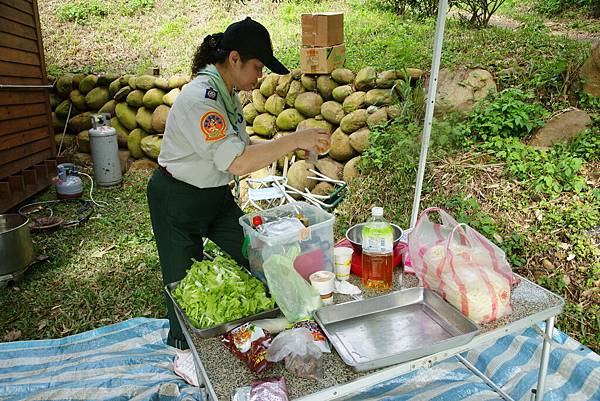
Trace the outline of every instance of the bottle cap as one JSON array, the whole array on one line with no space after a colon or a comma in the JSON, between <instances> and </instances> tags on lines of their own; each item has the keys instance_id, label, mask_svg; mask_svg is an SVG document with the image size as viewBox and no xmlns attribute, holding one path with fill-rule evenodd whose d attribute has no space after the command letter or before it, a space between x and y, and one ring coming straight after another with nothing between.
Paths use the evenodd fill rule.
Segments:
<instances>
[{"instance_id":1,"label":"bottle cap","mask_svg":"<svg viewBox=\"0 0 600 401\"><path fill-rule=\"evenodd\" d=\"M372 216L377 217L382 217L384 212L382 207L373 207L372 210Z\"/></svg>"}]
</instances>

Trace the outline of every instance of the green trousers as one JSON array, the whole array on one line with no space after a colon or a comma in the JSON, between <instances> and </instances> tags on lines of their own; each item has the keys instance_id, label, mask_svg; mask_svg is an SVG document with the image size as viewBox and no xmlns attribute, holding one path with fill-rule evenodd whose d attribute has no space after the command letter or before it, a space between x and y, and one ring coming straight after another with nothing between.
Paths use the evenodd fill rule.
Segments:
<instances>
[{"instance_id":1,"label":"green trousers","mask_svg":"<svg viewBox=\"0 0 600 401\"><path fill-rule=\"evenodd\" d=\"M235 201L228 186L201 189L168 176L157 168L149 181L147 189L147 196L153 231L157 246L164 285L183 279L192 263L191 259L203 260L203 238L207 237L233 258L240 265L248 267L248 260L242 256L243 232L238 220L243 213ZM168 340L169 344L183 349L187 345L172 304L167 296L168 317L170 325Z\"/></svg>"}]
</instances>

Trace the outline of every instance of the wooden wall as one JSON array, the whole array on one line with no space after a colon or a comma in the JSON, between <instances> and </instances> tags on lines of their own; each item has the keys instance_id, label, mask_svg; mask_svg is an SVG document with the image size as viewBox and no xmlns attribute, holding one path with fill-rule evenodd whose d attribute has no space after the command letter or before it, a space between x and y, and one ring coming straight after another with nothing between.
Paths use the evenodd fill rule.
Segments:
<instances>
[{"instance_id":1,"label":"wooden wall","mask_svg":"<svg viewBox=\"0 0 600 401\"><path fill-rule=\"evenodd\" d=\"M49 89L32 87L12 88L6 85L48 85L37 4L37 0L0 0L0 212L4 212L49 185L51 176L55 176L55 148L49 97Z\"/></svg>"}]
</instances>

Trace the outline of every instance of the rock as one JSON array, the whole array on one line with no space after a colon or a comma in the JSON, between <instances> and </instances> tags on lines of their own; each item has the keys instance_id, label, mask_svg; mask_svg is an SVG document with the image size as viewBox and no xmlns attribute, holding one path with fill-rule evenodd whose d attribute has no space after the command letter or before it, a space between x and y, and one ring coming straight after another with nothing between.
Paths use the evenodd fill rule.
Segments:
<instances>
[{"instance_id":1,"label":"rock","mask_svg":"<svg viewBox=\"0 0 600 401\"><path fill-rule=\"evenodd\" d=\"M163 77L157 77L154 83L154 86L157 88L165 90L167 92L171 89L169 86L169 84L167 79Z\"/></svg>"},{"instance_id":2,"label":"rock","mask_svg":"<svg viewBox=\"0 0 600 401\"><path fill-rule=\"evenodd\" d=\"M129 85L129 81L133 75L129 74L125 74L119 78L120 84L121 86L125 86Z\"/></svg>"},{"instance_id":3,"label":"rock","mask_svg":"<svg viewBox=\"0 0 600 401\"><path fill-rule=\"evenodd\" d=\"M62 119L66 119L69 114L69 109L72 103L68 100L63 100L57 107L55 111L57 117L61 118ZM73 110L71 110L71 115L74 115Z\"/></svg>"},{"instance_id":4,"label":"rock","mask_svg":"<svg viewBox=\"0 0 600 401\"><path fill-rule=\"evenodd\" d=\"M305 89L301 82L296 80L294 80L290 83L290 87L286 96L286 102L289 107L294 107L294 105L298 95L306 91L305 90Z\"/></svg>"},{"instance_id":5,"label":"rock","mask_svg":"<svg viewBox=\"0 0 600 401\"><path fill-rule=\"evenodd\" d=\"M493 91L496 91L496 84L491 75L487 70L479 69L450 71L446 69L441 69L439 75L438 91L436 97L435 114L438 115L451 112L457 112L463 114L467 114L472 111L477 103Z\"/></svg>"},{"instance_id":6,"label":"rock","mask_svg":"<svg viewBox=\"0 0 600 401\"><path fill-rule=\"evenodd\" d=\"M246 106L247 104L251 103L252 99L252 91L239 91L238 94L238 96L242 105L242 106Z\"/></svg>"},{"instance_id":7,"label":"rock","mask_svg":"<svg viewBox=\"0 0 600 401\"><path fill-rule=\"evenodd\" d=\"M52 123L53 129L55 133L59 133L63 132L66 122L65 120L59 117L53 111L52 116Z\"/></svg>"},{"instance_id":8,"label":"rock","mask_svg":"<svg viewBox=\"0 0 600 401\"><path fill-rule=\"evenodd\" d=\"M149 170L151 171L157 168L158 168L158 164L152 160L147 158L143 158L133 162L130 166L128 171L136 171Z\"/></svg>"},{"instance_id":9,"label":"rock","mask_svg":"<svg viewBox=\"0 0 600 401\"><path fill-rule=\"evenodd\" d=\"M105 87L97 87L89 91L85 97L85 101L88 108L92 110L96 110L100 109L103 105L107 103L109 99L109 90Z\"/></svg>"},{"instance_id":10,"label":"rock","mask_svg":"<svg viewBox=\"0 0 600 401\"><path fill-rule=\"evenodd\" d=\"M73 89L73 75L67 74L58 78L56 82L56 90L59 95L63 98L69 98L70 93Z\"/></svg>"},{"instance_id":11,"label":"rock","mask_svg":"<svg viewBox=\"0 0 600 401\"><path fill-rule=\"evenodd\" d=\"M357 91L367 91L375 87L377 77L377 73L374 67L365 67L358 72L355 79L354 84Z\"/></svg>"},{"instance_id":12,"label":"rock","mask_svg":"<svg viewBox=\"0 0 600 401\"><path fill-rule=\"evenodd\" d=\"M368 140L370 132L370 130L366 127L358 130L353 133L349 136L350 144L354 150L361 154L368 148L369 144Z\"/></svg>"},{"instance_id":13,"label":"rock","mask_svg":"<svg viewBox=\"0 0 600 401\"><path fill-rule=\"evenodd\" d=\"M305 116L310 117L314 117L320 114L321 108L323 101L322 97L318 93L312 92L305 92L298 95L293 106Z\"/></svg>"},{"instance_id":14,"label":"rock","mask_svg":"<svg viewBox=\"0 0 600 401\"><path fill-rule=\"evenodd\" d=\"M181 91L179 88L176 88L172 89L167 93L163 96L163 103L168 106L173 106L174 103L178 95L179 95Z\"/></svg>"},{"instance_id":15,"label":"rock","mask_svg":"<svg viewBox=\"0 0 600 401\"><path fill-rule=\"evenodd\" d=\"M311 191L312 194L319 195L328 196L335 191L335 186L328 182L318 182L315 186Z\"/></svg>"},{"instance_id":16,"label":"rock","mask_svg":"<svg viewBox=\"0 0 600 401\"><path fill-rule=\"evenodd\" d=\"M366 122L368 127L372 128L379 125L386 123L388 118L388 114L386 108L380 108L373 113L368 115L367 120Z\"/></svg>"},{"instance_id":17,"label":"rock","mask_svg":"<svg viewBox=\"0 0 600 401\"><path fill-rule=\"evenodd\" d=\"M61 139L62 141L61 154L64 149L71 148L76 142L76 137L75 135L65 134L63 137L62 133L60 134L56 134L54 137L56 147L57 151L60 147Z\"/></svg>"},{"instance_id":18,"label":"rock","mask_svg":"<svg viewBox=\"0 0 600 401\"><path fill-rule=\"evenodd\" d=\"M91 154L87 153L81 153L79 152L72 155L72 162L79 166L91 167L93 164Z\"/></svg>"},{"instance_id":19,"label":"rock","mask_svg":"<svg viewBox=\"0 0 600 401\"><path fill-rule=\"evenodd\" d=\"M189 77L181 75L175 75L171 77L170 77L168 81L168 85L170 89L179 88L183 87L182 86L190 81Z\"/></svg>"},{"instance_id":20,"label":"rock","mask_svg":"<svg viewBox=\"0 0 600 401\"><path fill-rule=\"evenodd\" d=\"M74 89L78 89L80 82L87 76L84 74L74 74L73 77L72 85Z\"/></svg>"},{"instance_id":21,"label":"rock","mask_svg":"<svg viewBox=\"0 0 600 401\"><path fill-rule=\"evenodd\" d=\"M96 75L88 75L84 79L83 78L79 84L79 91L83 94L85 95L93 89L97 85L97 81L98 79Z\"/></svg>"},{"instance_id":22,"label":"rock","mask_svg":"<svg viewBox=\"0 0 600 401\"><path fill-rule=\"evenodd\" d=\"M78 150L79 152L90 153L91 151L89 135L89 131L88 130L84 130L77 134L77 140Z\"/></svg>"},{"instance_id":23,"label":"rock","mask_svg":"<svg viewBox=\"0 0 600 401\"><path fill-rule=\"evenodd\" d=\"M279 78L279 75L273 73L268 75L267 75L260 85L260 93L266 98L268 98L274 94L276 89Z\"/></svg>"},{"instance_id":24,"label":"rock","mask_svg":"<svg viewBox=\"0 0 600 401\"><path fill-rule=\"evenodd\" d=\"M162 104L156 108L152 114L151 126L153 131L159 133L164 133L166 122L171 108L167 106Z\"/></svg>"},{"instance_id":25,"label":"rock","mask_svg":"<svg viewBox=\"0 0 600 401\"><path fill-rule=\"evenodd\" d=\"M282 111L278 116L276 120L276 124L279 129L284 130L295 130L300 122L304 120L304 116L300 112L294 108L290 108Z\"/></svg>"},{"instance_id":26,"label":"rock","mask_svg":"<svg viewBox=\"0 0 600 401\"><path fill-rule=\"evenodd\" d=\"M329 151L329 156L333 159L340 162L344 162L348 160L357 155L356 151L351 147L349 136L344 133L339 127L331 136L331 147Z\"/></svg>"},{"instance_id":27,"label":"rock","mask_svg":"<svg viewBox=\"0 0 600 401\"><path fill-rule=\"evenodd\" d=\"M253 128L255 133L260 135L272 137L276 132L276 117L268 113L262 113L255 118L253 124Z\"/></svg>"},{"instance_id":28,"label":"rock","mask_svg":"<svg viewBox=\"0 0 600 401\"><path fill-rule=\"evenodd\" d=\"M340 68L333 70L331 74L332 79L341 85L352 84L355 78L355 75L351 70L344 68Z\"/></svg>"},{"instance_id":29,"label":"rock","mask_svg":"<svg viewBox=\"0 0 600 401\"><path fill-rule=\"evenodd\" d=\"M293 187L301 191L305 191L305 188L312 189L316 185L316 181L308 179L307 177L313 174L308 171L314 167L314 165L304 160L300 160L291 165L288 171L287 178L288 176L288 184Z\"/></svg>"},{"instance_id":30,"label":"rock","mask_svg":"<svg viewBox=\"0 0 600 401\"><path fill-rule=\"evenodd\" d=\"M163 98L166 94L164 90L157 88L152 88L145 93L143 97L143 103L144 107L149 108L147 109L153 110L160 105L163 104Z\"/></svg>"},{"instance_id":31,"label":"rock","mask_svg":"<svg viewBox=\"0 0 600 401\"><path fill-rule=\"evenodd\" d=\"M115 108L115 111L118 119L122 126L128 130L136 129L137 125L136 118L137 110L127 105L127 103L118 103Z\"/></svg>"},{"instance_id":32,"label":"rock","mask_svg":"<svg viewBox=\"0 0 600 401\"><path fill-rule=\"evenodd\" d=\"M49 94L51 109L54 111L60 102L59 98L56 94L52 93Z\"/></svg>"},{"instance_id":33,"label":"rock","mask_svg":"<svg viewBox=\"0 0 600 401\"><path fill-rule=\"evenodd\" d=\"M528 142L529 145L537 147L551 147L553 143L570 139L576 136L584 130L592 125L591 117L585 112L581 110L574 109L553 117L540 129L536 132Z\"/></svg>"},{"instance_id":34,"label":"rock","mask_svg":"<svg viewBox=\"0 0 600 401\"><path fill-rule=\"evenodd\" d=\"M78 133L82 131L92 129L92 113L88 112L84 112L73 117L68 121L68 127L70 131L74 133Z\"/></svg>"},{"instance_id":35,"label":"rock","mask_svg":"<svg viewBox=\"0 0 600 401\"><path fill-rule=\"evenodd\" d=\"M143 91L147 91L151 89L155 86L156 77L151 75L144 75L140 76L135 79L135 83L136 89L139 89Z\"/></svg>"},{"instance_id":36,"label":"rock","mask_svg":"<svg viewBox=\"0 0 600 401\"><path fill-rule=\"evenodd\" d=\"M355 91L354 90L351 85L342 85L344 86L339 86L335 88L332 92L332 97L337 101L341 103L343 103L346 98L351 94Z\"/></svg>"},{"instance_id":37,"label":"rock","mask_svg":"<svg viewBox=\"0 0 600 401\"><path fill-rule=\"evenodd\" d=\"M110 83L108 88L109 90L109 96L113 99L116 94L121 88L121 86L120 79L115 79L114 81Z\"/></svg>"},{"instance_id":38,"label":"rock","mask_svg":"<svg viewBox=\"0 0 600 401\"><path fill-rule=\"evenodd\" d=\"M127 138L127 147L130 153L134 158L139 159L145 156L141 148L141 140L149 135L147 132L140 128L136 128L130 132Z\"/></svg>"},{"instance_id":39,"label":"rock","mask_svg":"<svg viewBox=\"0 0 600 401\"><path fill-rule=\"evenodd\" d=\"M156 135L150 135L141 139L141 148L144 154L153 160L157 160L160 152L160 148L162 141L162 136Z\"/></svg>"},{"instance_id":40,"label":"rock","mask_svg":"<svg viewBox=\"0 0 600 401\"><path fill-rule=\"evenodd\" d=\"M366 93L365 102L368 105L373 105L377 106L386 105L391 105L396 99L395 91L388 89L381 89L377 88L379 89L374 89L370 90Z\"/></svg>"},{"instance_id":41,"label":"rock","mask_svg":"<svg viewBox=\"0 0 600 401\"><path fill-rule=\"evenodd\" d=\"M99 115L101 113L107 113L109 114L111 118L115 116L115 108L117 103L115 100L111 100L107 102L98 110Z\"/></svg>"},{"instance_id":42,"label":"rock","mask_svg":"<svg viewBox=\"0 0 600 401\"><path fill-rule=\"evenodd\" d=\"M136 115L136 119L137 125L138 125L146 131L148 132L152 132L152 110L150 110L144 107L140 107L137 111Z\"/></svg>"},{"instance_id":43,"label":"rock","mask_svg":"<svg viewBox=\"0 0 600 401\"><path fill-rule=\"evenodd\" d=\"M275 93L278 95L283 98L285 98L289 90L291 82L292 82L293 78L291 74L286 74L288 75L281 76L278 81L277 88L276 86Z\"/></svg>"},{"instance_id":44,"label":"rock","mask_svg":"<svg viewBox=\"0 0 600 401\"><path fill-rule=\"evenodd\" d=\"M398 79L405 80L408 78L411 80L417 80L421 79L424 74L423 70L415 68L407 68L404 70L396 70L396 74Z\"/></svg>"},{"instance_id":45,"label":"rock","mask_svg":"<svg viewBox=\"0 0 600 401\"><path fill-rule=\"evenodd\" d=\"M392 88L397 78L397 75L395 70L387 70L377 74L376 83L375 83L377 88Z\"/></svg>"},{"instance_id":46,"label":"rock","mask_svg":"<svg viewBox=\"0 0 600 401\"><path fill-rule=\"evenodd\" d=\"M100 86L108 87L113 81L119 78L118 74L112 73L108 73L100 75L99 75L97 79L97 85Z\"/></svg>"},{"instance_id":47,"label":"rock","mask_svg":"<svg viewBox=\"0 0 600 401\"><path fill-rule=\"evenodd\" d=\"M591 54L582 67L580 71L580 76L583 82L583 90L584 92L596 97L600 97L600 43L597 43L595 47L592 50Z\"/></svg>"},{"instance_id":48,"label":"rock","mask_svg":"<svg viewBox=\"0 0 600 401\"><path fill-rule=\"evenodd\" d=\"M322 103L321 110L321 114L325 120L335 125L339 125L342 119L345 115L342 104L332 100Z\"/></svg>"},{"instance_id":49,"label":"rock","mask_svg":"<svg viewBox=\"0 0 600 401\"><path fill-rule=\"evenodd\" d=\"M75 89L70 92L69 98L71 102L77 109L82 110L86 110L86 96L83 95L79 90Z\"/></svg>"},{"instance_id":50,"label":"rock","mask_svg":"<svg viewBox=\"0 0 600 401\"><path fill-rule=\"evenodd\" d=\"M342 179L343 173L342 175L343 169L343 164L329 157L325 157L317 160L315 164L317 170L326 176L335 180L339 180Z\"/></svg>"},{"instance_id":51,"label":"rock","mask_svg":"<svg viewBox=\"0 0 600 401\"><path fill-rule=\"evenodd\" d=\"M133 90L137 89L136 82L137 77L135 76L131 76L128 81L128 84Z\"/></svg>"},{"instance_id":52,"label":"rock","mask_svg":"<svg viewBox=\"0 0 600 401\"><path fill-rule=\"evenodd\" d=\"M247 105L243 107L243 112L244 118L248 125L249 124L253 124L254 120L259 114L252 102L247 104Z\"/></svg>"},{"instance_id":53,"label":"rock","mask_svg":"<svg viewBox=\"0 0 600 401\"><path fill-rule=\"evenodd\" d=\"M122 125L117 117L115 117L111 119L111 125L116 131L117 135L117 139L120 147L127 147L128 136L129 136L130 131Z\"/></svg>"},{"instance_id":54,"label":"rock","mask_svg":"<svg viewBox=\"0 0 600 401\"><path fill-rule=\"evenodd\" d=\"M125 100L129 94L132 90L131 87L127 86L126 86L124 87L123 87L116 92L114 96L114 99L119 102Z\"/></svg>"},{"instance_id":55,"label":"rock","mask_svg":"<svg viewBox=\"0 0 600 401\"><path fill-rule=\"evenodd\" d=\"M357 167L360 162L361 158L361 156L357 156L346 163L343 170L343 180L347 182L359 176L360 172Z\"/></svg>"},{"instance_id":56,"label":"rock","mask_svg":"<svg viewBox=\"0 0 600 401\"><path fill-rule=\"evenodd\" d=\"M266 100L266 99L262 94L259 89L254 89L252 92L252 103L257 111L262 114L266 112L265 104Z\"/></svg>"},{"instance_id":57,"label":"rock","mask_svg":"<svg viewBox=\"0 0 600 401\"><path fill-rule=\"evenodd\" d=\"M286 103L285 99L278 95L274 93L266 100L265 105L265 109L270 113L277 116L284 110Z\"/></svg>"},{"instance_id":58,"label":"rock","mask_svg":"<svg viewBox=\"0 0 600 401\"><path fill-rule=\"evenodd\" d=\"M332 91L338 86L339 86L337 82L333 80L330 76L326 75L319 75L317 79L317 89L324 101L332 99Z\"/></svg>"},{"instance_id":59,"label":"rock","mask_svg":"<svg viewBox=\"0 0 600 401\"><path fill-rule=\"evenodd\" d=\"M366 92L360 91L353 93L346 97L343 102L343 106L344 112L349 113L361 108L365 105L366 97Z\"/></svg>"},{"instance_id":60,"label":"rock","mask_svg":"<svg viewBox=\"0 0 600 401\"><path fill-rule=\"evenodd\" d=\"M311 128L320 128L326 130L330 135L333 130L333 126L327 121L322 118L322 116L316 116L315 118L311 118L303 120L298 124L297 129L298 131Z\"/></svg>"},{"instance_id":61,"label":"rock","mask_svg":"<svg viewBox=\"0 0 600 401\"><path fill-rule=\"evenodd\" d=\"M402 108L401 106L397 104L394 104L387 107L387 110L388 118L393 119L397 118L398 117L402 114Z\"/></svg>"},{"instance_id":62,"label":"rock","mask_svg":"<svg viewBox=\"0 0 600 401\"><path fill-rule=\"evenodd\" d=\"M143 103L144 92L136 89L128 94L126 98L126 101L129 106L136 108L140 107L144 104Z\"/></svg>"},{"instance_id":63,"label":"rock","mask_svg":"<svg viewBox=\"0 0 600 401\"><path fill-rule=\"evenodd\" d=\"M313 75L302 74L300 81L303 87L308 91L313 91L317 90L317 77Z\"/></svg>"},{"instance_id":64,"label":"rock","mask_svg":"<svg viewBox=\"0 0 600 401\"><path fill-rule=\"evenodd\" d=\"M368 115L366 109L358 109L346 115L342 120L340 124L341 130L346 134L350 134L361 128L365 126Z\"/></svg>"}]
</instances>

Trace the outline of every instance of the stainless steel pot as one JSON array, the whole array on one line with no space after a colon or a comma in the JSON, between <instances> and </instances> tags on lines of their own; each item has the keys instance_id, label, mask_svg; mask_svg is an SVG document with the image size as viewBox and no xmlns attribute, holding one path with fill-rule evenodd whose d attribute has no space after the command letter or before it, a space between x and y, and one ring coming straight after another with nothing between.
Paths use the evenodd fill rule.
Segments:
<instances>
[{"instance_id":1,"label":"stainless steel pot","mask_svg":"<svg viewBox=\"0 0 600 401\"><path fill-rule=\"evenodd\" d=\"M28 219L18 214L0 214L0 277L6 275L20 272L26 269L31 263L33 259L33 245L31 239Z\"/></svg>"}]
</instances>

